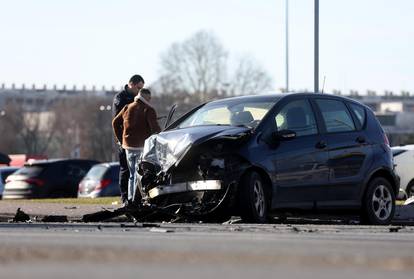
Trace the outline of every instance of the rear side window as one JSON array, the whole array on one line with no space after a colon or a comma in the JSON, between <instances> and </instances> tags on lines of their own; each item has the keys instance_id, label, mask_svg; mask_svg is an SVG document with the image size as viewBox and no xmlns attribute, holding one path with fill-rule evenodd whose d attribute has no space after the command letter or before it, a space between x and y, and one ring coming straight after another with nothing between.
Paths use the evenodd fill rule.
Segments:
<instances>
[{"instance_id":1,"label":"rear side window","mask_svg":"<svg viewBox=\"0 0 414 279\"><path fill-rule=\"evenodd\" d=\"M93 166L89 171L86 176L86 178L90 179L94 179L98 180L102 178L107 170L107 167L106 167L102 165L96 165L98 166Z\"/></svg>"},{"instance_id":2,"label":"rear side window","mask_svg":"<svg viewBox=\"0 0 414 279\"><path fill-rule=\"evenodd\" d=\"M68 163L70 164L66 165L66 170L65 168L66 173L69 177L76 178L76 179L84 177L89 169L90 168L86 169L82 166L75 163Z\"/></svg>"},{"instance_id":3,"label":"rear side window","mask_svg":"<svg viewBox=\"0 0 414 279\"><path fill-rule=\"evenodd\" d=\"M21 168L14 173L14 174L19 175L23 175L29 177L31 177L38 176L42 171L45 167L37 166L26 166L22 168Z\"/></svg>"},{"instance_id":4,"label":"rear side window","mask_svg":"<svg viewBox=\"0 0 414 279\"><path fill-rule=\"evenodd\" d=\"M278 131L285 130L291 130L295 132L297 136L313 135L318 133L317 127L314 115L311 106L307 100L296 100L298 101L293 101L284 106L276 116L275 118L276 124Z\"/></svg>"},{"instance_id":5,"label":"rear side window","mask_svg":"<svg viewBox=\"0 0 414 279\"><path fill-rule=\"evenodd\" d=\"M361 106L356 104L350 103L350 107L354 114L355 114L361 128L364 126L366 117L366 113L364 107Z\"/></svg>"},{"instance_id":6,"label":"rear side window","mask_svg":"<svg viewBox=\"0 0 414 279\"><path fill-rule=\"evenodd\" d=\"M342 101L334 100L329 100L317 99L316 102L322 114L323 120L325 124L328 133L343 132L355 131L355 126L349 111L345 105Z\"/></svg>"}]
</instances>

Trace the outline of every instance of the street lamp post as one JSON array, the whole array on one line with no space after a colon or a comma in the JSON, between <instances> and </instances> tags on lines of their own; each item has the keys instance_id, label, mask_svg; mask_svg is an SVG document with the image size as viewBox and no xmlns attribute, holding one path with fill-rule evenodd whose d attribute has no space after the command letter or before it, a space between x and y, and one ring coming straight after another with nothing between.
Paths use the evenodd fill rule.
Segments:
<instances>
[{"instance_id":1,"label":"street lamp post","mask_svg":"<svg viewBox=\"0 0 414 279\"><path fill-rule=\"evenodd\" d=\"M314 91L315 93L319 92L319 0L315 0L314 9L314 14L315 12L314 19Z\"/></svg>"},{"instance_id":2,"label":"street lamp post","mask_svg":"<svg viewBox=\"0 0 414 279\"><path fill-rule=\"evenodd\" d=\"M285 48L286 52L285 54L286 64L286 92L290 91L289 90L289 45L288 20L288 1L290 0L286 0L285 3L286 4L285 9L285 29L286 27L285 33L286 37L285 40L286 44Z\"/></svg>"}]
</instances>

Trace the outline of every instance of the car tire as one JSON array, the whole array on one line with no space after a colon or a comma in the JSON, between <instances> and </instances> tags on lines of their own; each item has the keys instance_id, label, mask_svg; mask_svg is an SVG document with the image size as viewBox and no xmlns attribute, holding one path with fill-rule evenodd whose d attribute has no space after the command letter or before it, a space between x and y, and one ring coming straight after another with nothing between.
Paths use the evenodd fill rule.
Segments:
<instances>
[{"instance_id":1,"label":"car tire","mask_svg":"<svg viewBox=\"0 0 414 279\"><path fill-rule=\"evenodd\" d=\"M409 181L411 182L407 185L406 190L407 198L409 198L413 196L414 196L414 181Z\"/></svg>"},{"instance_id":2,"label":"car tire","mask_svg":"<svg viewBox=\"0 0 414 279\"><path fill-rule=\"evenodd\" d=\"M267 223L268 221L269 195L265 184L261 176L256 172L252 171L243 176L240 184L239 201L240 215L243 222L252 223Z\"/></svg>"},{"instance_id":3,"label":"car tire","mask_svg":"<svg viewBox=\"0 0 414 279\"><path fill-rule=\"evenodd\" d=\"M377 177L370 181L367 189L363 199L361 219L362 223L366 224L379 225L386 225L390 224L393 218L395 210L395 194L391 186L390 182L386 179L381 177Z\"/></svg>"}]
</instances>

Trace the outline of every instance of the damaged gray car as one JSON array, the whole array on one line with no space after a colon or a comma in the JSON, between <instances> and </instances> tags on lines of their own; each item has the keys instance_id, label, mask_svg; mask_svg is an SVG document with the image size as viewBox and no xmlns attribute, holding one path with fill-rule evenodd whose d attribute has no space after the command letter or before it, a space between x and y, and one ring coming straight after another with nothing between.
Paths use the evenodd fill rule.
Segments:
<instances>
[{"instance_id":1,"label":"damaged gray car","mask_svg":"<svg viewBox=\"0 0 414 279\"><path fill-rule=\"evenodd\" d=\"M398 187L398 181L393 171L392 157L388 144L384 139L385 135L370 109L354 101L345 98L323 94L304 94L278 94L235 97L206 103L185 114L160 133L152 136L146 140L138 171L141 177L138 187L151 205L165 209L170 208L183 215L220 221L238 214L245 222L263 223L268 221L269 214L276 209L357 209L368 223L385 224L391 221L395 208L395 192Z\"/></svg>"}]
</instances>

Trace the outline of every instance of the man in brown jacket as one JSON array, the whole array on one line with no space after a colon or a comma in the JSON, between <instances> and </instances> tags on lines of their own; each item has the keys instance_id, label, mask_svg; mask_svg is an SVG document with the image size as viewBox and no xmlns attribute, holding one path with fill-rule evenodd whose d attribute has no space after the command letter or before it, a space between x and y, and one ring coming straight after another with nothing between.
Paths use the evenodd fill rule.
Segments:
<instances>
[{"instance_id":1,"label":"man in brown jacket","mask_svg":"<svg viewBox=\"0 0 414 279\"><path fill-rule=\"evenodd\" d=\"M155 109L150 105L151 94L150 90L143 88L135 98L133 102L124 107L115 117L112 122L113 129L117 139L125 150L130 174L128 184L128 203L139 202L134 200L136 191L136 184L138 177L136 170L136 165L141 154L146 139L153 134L161 132L161 129L157 121L157 117Z\"/></svg>"}]
</instances>

